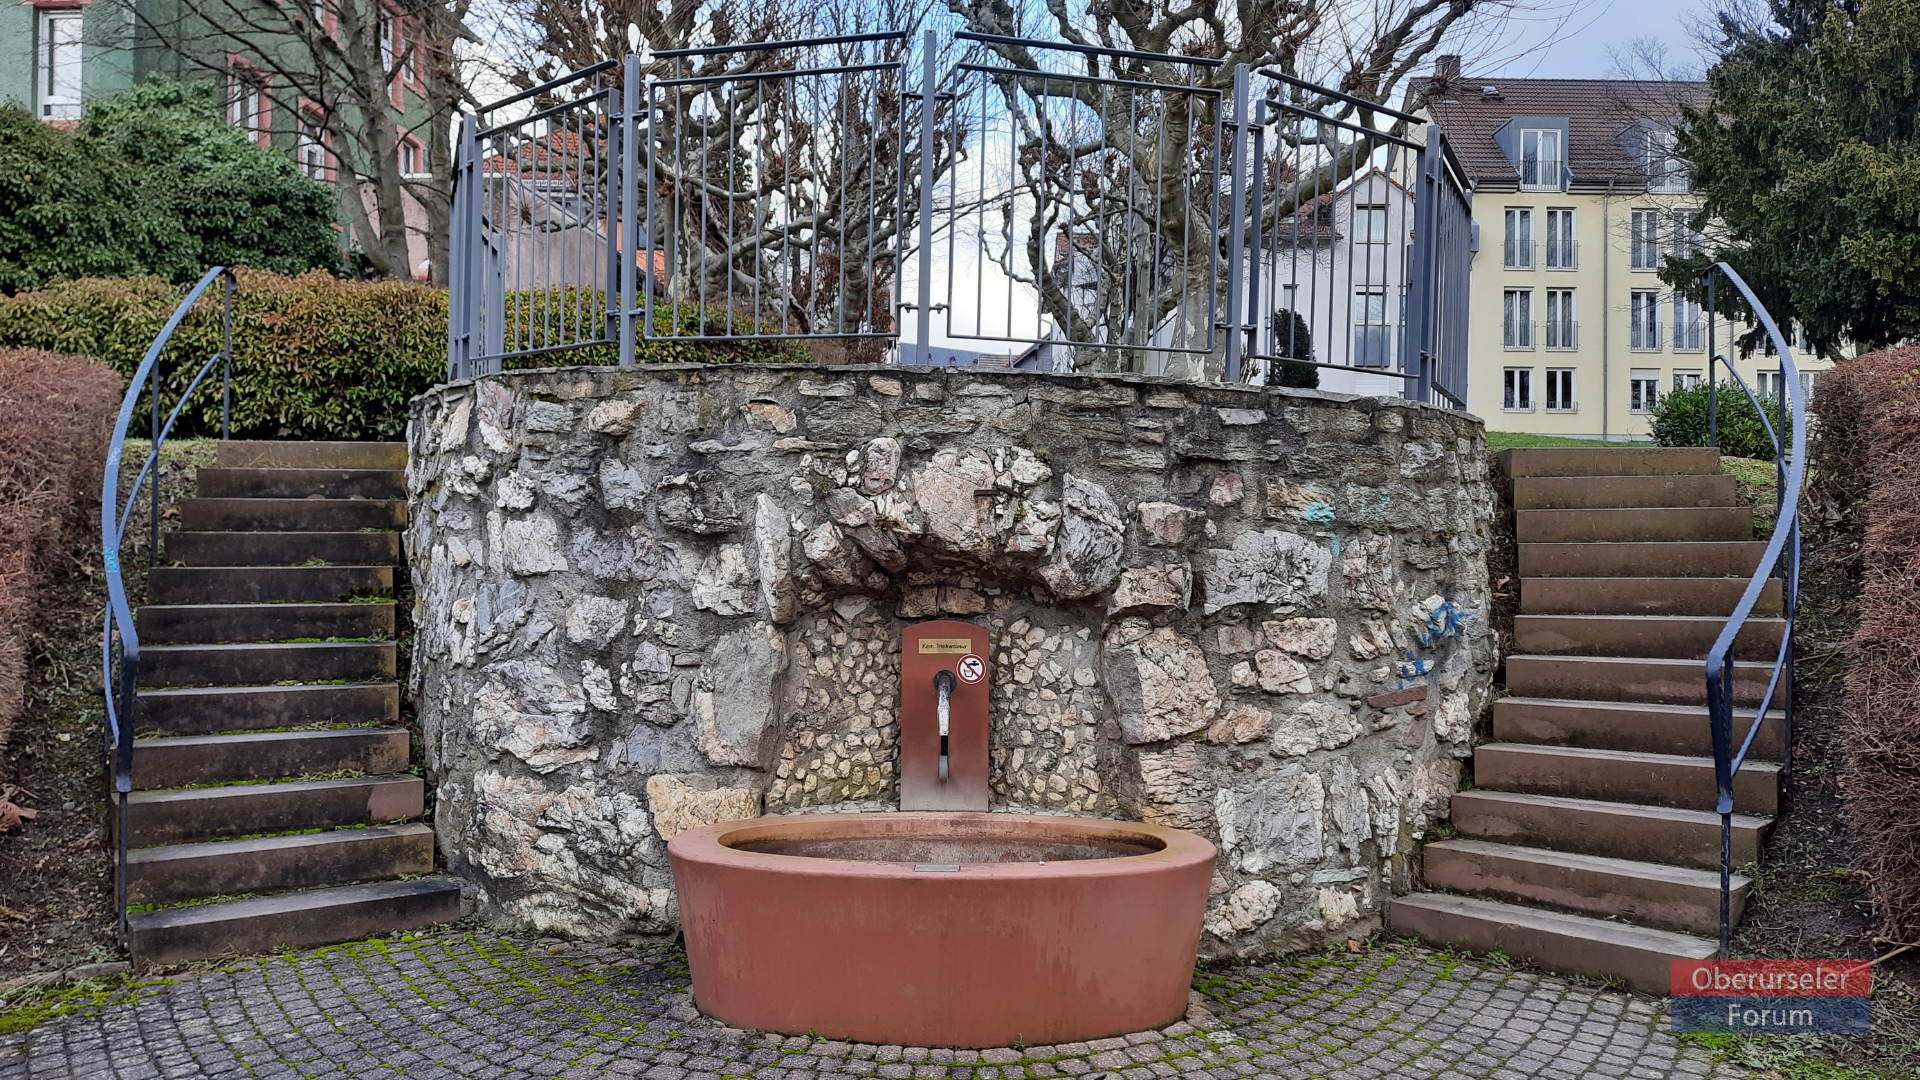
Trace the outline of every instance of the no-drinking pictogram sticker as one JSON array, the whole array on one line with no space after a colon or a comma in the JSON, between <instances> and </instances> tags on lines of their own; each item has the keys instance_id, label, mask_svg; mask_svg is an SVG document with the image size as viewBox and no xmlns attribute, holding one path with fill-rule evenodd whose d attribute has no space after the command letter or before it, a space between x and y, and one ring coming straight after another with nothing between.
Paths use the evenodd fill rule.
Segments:
<instances>
[{"instance_id":1,"label":"no-drinking pictogram sticker","mask_svg":"<svg viewBox=\"0 0 1920 1080\"><path fill-rule=\"evenodd\" d=\"M960 658L957 667L958 678L967 684L979 683L984 677L986 669L984 661L978 654L968 654Z\"/></svg>"}]
</instances>

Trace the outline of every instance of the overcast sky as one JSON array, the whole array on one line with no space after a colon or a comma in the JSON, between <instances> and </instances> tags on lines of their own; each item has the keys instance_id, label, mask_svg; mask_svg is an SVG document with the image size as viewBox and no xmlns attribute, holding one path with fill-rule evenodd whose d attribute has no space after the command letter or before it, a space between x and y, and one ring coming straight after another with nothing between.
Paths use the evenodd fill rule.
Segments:
<instances>
[{"instance_id":1,"label":"overcast sky","mask_svg":"<svg viewBox=\"0 0 1920 1080\"><path fill-rule=\"evenodd\" d=\"M1609 49L1627 48L1635 38L1650 38L1667 45L1669 62L1697 71L1700 66L1689 31L1690 24L1711 6L1702 0L1562 0L1556 8L1516 14L1514 41L1488 50L1490 70L1479 70L1469 64L1466 75L1556 78L1610 78L1619 75Z\"/></svg>"}]
</instances>

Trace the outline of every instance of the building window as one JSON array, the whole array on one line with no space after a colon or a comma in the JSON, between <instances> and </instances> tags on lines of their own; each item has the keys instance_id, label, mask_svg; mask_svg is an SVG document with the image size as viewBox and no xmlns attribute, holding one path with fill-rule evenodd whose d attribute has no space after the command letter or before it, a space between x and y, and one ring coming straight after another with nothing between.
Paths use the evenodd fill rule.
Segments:
<instances>
[{"instance_id":1,"label":"building window","mask_svg":"<svg viewBox=\"0 0 1920 1080\"><path fill-rule=\"evenodd\" d=\"M228 119L230 123L253 134L254 140L262 145L270 145L270 107L263 78L250 70L237 66L230 71L228 107Z\"/></svg>"},{"instance_id":2,"label":"building window","mask_svg":"<svg viewBox=\"0 0 1920 1080\"><path fill-rule=\"evenodd\" d=\"M1390 343L1385 289L1377 288L1355 289L1353 301L1354 343L1354 365L1364 367L1387 367L1390 360Z\"/></svg>"},{"instance_id":3,"label":"building window","mask_svg":"<svg viewBox=\"0 0 1920 1080\"><path fill-rule=\"evenodd\" d=\"M1660 373L1658 369L1630 369L1630 411L1636 413L1648 413L1653 411L1658 403L1658 388Z\"/></svg>"},{"instance_id":4,"label":"building window","mask_svg":"<svg viewBox=\"0 0 1920 1080\"><path fill-rule=\"evenodd\" d=\"M40 116L44 119L76 119L81 113L82 77L82 13L77 10L49 10L40 13L36 89L39 98Z\"/></svg>"},{"instance_id":5,"label":"building window","mask_svg":"<svg viewBox=\"0 0 1920 1080\"><path fill-rule=\"evenodd\" d=\"M1700 253L1702 245L1702 236L1689 223L1695 211L1685 210L1673 213L1670 243L1672 257L1679 259L1688 259Z\"/></svg>"},{"instance_id":6,"label":"building window","mask_svg":"<svg viewBox=\"0 0 1920 1080\"><path fill-rule=\"evenodd\" d=\"M409 40L409 20L404 18L395 19L395 47L399 54L400 78L403 83L413 83L415 80L413 43Z\"/></svg>"},{"instance_id":7,"label":"building window","mask_svg":"<svg viewBox=\"0 0 1920 1080\"><path fill-rule=\"evenodd\" d=\"M1780 402L1785 381L1783 371L1777 370L1763 370L1757 373L1757 394L1764 401L1776 403Z\"/></svg>"},{"instance_id":8,"label":"building window","mask_svg":"<svg viewBox=\"0 0 1920 1080\"><path fill-rule=\"evenodd\" d=\"M1574 289L1550 289L1545 292L1546 320L1545 347L1550 350L1571 350L1577 348L1577 326L1574 309Z\"/></svg>"},{"instance_id":9,"label":"building window","mask_svg":"<svg viewBox=\"0 0 1920 1080\"><path fill-rule=\"evenodd\" d=\"M1574 394L1574 368L1548 368L1545 373L1546 384L1545 391L1545 410L1551 412L1572 412L1576 410L1576 400Z\"/></svg>"},{"instance_id":10,"label":"building window","mask_svg":"<svg viewBox=\"0 0 1920 1080\"><path fill-rule=\"evenodd\" d=\"M1631 269L1638 271L1658 270L1660 261L1661 225L1662 212L1652 210L1634 210L1631 216Z\"/></svg>"},{"instance_id":11,"label":"building window","mask_svg":"<svg viewBox=\"0 0 1920 1080\"><path fill-rule=\"evenodd\" d=\"M1503 400L1503 410L1529 412L1533 410L1531 378L1532 368L1505 368L1504 373Z\"/></svg>"},{"instance_id":12,"label":"building window","mask_svg":"<svg viewBox=\"0 0 1920 1080\"><path fill-rule=\"evenodd\" d=\"M1560 190L1563 170L1562 135L1558 129L1528 129L1521 131L1521 187L1528 190Z\"/></svg>"},{"instance_id":13,"label":"building window","mask_svg":"<svg viewBox=\"0 0 1920 1080\"><path fill-rule=\"evenodd\" d=\"M1630 348L1637 350L1656 350L1660 348L1659 303L1659 292L1650 290L1635 290L1630 293Z\"/></svg>"},{"instance_id":14,"label":"building window","mask_svg":"<svg viewBox=\"0 0 1920 1080\"><path fill-rule=\"evenodd\" d=\"M1673 131L1647 131L1647 149L1648 185L1649 191L1663 193L1685 193L1688 189L1688 177L1684 162L1674 153L1675 137Z\"/></svg>"},{"instance_id":15,"label":"building window","mask_svg":"<svg viewBox=\"0 0 1920 1080\"><path fill-rule=\"evenodd\" d=\"M323 125L319 116L312 112L303 110L299 117L296 135L296 161L302 173L315 179L325 181L331 179Z\"/></svg>"},{"instance_id":16,"label":"building window","mask_svg":"<svg viewBox=\"0 0 1920 1080\"><path fill-rule=\"evenodd\" d=\"M1672 373L1672 385L1675 392L1690 389L1699 386L1703 379L1702 371L1696 369L1675 369Z\"/></svg>"},{"instance_id":17,"label":"building window","mask_svg":"<svg viewBox=\"0 0 1920 1080\"><path fill-rule=\"evenodd\" d=\"M421 176L427 173L424 149L419 140L411 137L402 137L399 147L400 168L403 176Z\"/></svg>"},{"instance_id":18,"label":"building window","mask_svg":"<svg viewBox=\"0 0 1920 1080\"><path fill-rule=\"evenodd\" d=\"M1355 205L1352 211L1352 228L1355 243L1384 243L1387 239L1387 208L1382 205Z\"/></svg>"},{"instance_id":19,"label":"building window","mask_svg":"<svg viewBox=\"0 0 1920 1080\"><path fill-rule=\"evenodd\" d=\"M383 77L393 72L395 59L394 20L384 12L379 17L377 30L380 46Z\"/></svg>"},{"instance_id":20,"label":"building window","mask_svg":"<svg viewBox=\"0 0 1920 1080\"><path fill-rule=\"evenodd\" d=\"M1548 269L1574 269L1577 265L1577 244L1574 231L1574 210L1569 208L1546 210L1546 255L1545 264Z\"/></svg>"},{"instance_id":21,"label":"building window","mask_svg":"<svg viewBox=\"0 0 1920 1080\"><path fill-rule=\"evenodd\" d=\"M1533 350L1532 289L1509 289L1504 292L1504 319L1503 338L1505 349Z\"/></svg>"},{"instance_id":22,"label":"building window","mask_svg":"<svg viewBox=\"0 0 1920 1080\"><path fill-rule=\"evenodd\" d=\"M1677 351L1697 351L1703 349L1703 337L1702 308L1698 302L1676 295L1673 302L1673 348Z\"/></svg>"},{"instance_id":23,"label":"building window","mask_svg":"<svg viewBox=\"0 0 1920 1080\"><path fill-rule=\"evenodd\" d=\"M1525 208L1508 208L1505 212L1505 236L1504 265L1508 268L1532 268L1534 264L1533 253L1532 210Z\"/></svg>"},{"instance_id":24,"label":"building window","mask_svg":"<svg viewBox=\"0 0 1920 1080\"><path fill-rule=\"evenodd\" d=\"M1799 380L1804 402L1810 404L1811 402L1815 379L1815 372L1799 372Z\"/></svg>"}]
</instances>

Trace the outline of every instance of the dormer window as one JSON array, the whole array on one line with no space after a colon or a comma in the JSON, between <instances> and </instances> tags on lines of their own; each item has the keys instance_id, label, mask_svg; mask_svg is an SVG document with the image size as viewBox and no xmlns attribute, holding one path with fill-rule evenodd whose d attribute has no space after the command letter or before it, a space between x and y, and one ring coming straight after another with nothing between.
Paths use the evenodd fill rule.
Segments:
<instances>
[{"instance_id":1,"label":"dormer window","mask_svg":"<svg viewBox=\"0 0 1920 1080\"><path fill-rule=\"evenodd\" d=\"M1673 131L1649 130L1647 136L1646 158L1648 173L1648 190L1657 193L1684 193L1688 191L1688 178L1685 163L1674 153L1675 137Z\"/></svg>"},{"instance_id":2,"label":"dormer window","mask_svg":"<svg viewBox=\"0 0 1920 1080\"><path fill-rule=\"evenodd\" d=\"M1561 190L1564 164L1562 133L1556 129L1525 129L1520 132L1520 160L1521 186L1522 190Z\"/></svg>"}]
</instances>

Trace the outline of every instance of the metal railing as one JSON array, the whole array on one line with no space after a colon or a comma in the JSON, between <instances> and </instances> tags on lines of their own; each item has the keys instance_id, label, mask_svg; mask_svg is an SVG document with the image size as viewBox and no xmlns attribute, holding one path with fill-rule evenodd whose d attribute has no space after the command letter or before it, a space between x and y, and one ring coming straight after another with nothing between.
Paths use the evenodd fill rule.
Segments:
<instances>
[{"instance_id":1,"label":"metal railing","mask_svg":"<svg viewBox=\"0 0 1920 1080\"><path fill-rule=\"evenodd\" d=\"M217 364L221 366L221 438L230 436L232 396L232 304L236 281L230 268L214 267L185 295L146 352L129 383L109 446L102 479L101 542L108 596L104 614L102 668L106 718L105 737L115 801L116 884L115 901L118 931L124 940L127 928L127 803L130 794L140 666L140 641L123 577L121 550L129 522L144 487L148 494L148 570L160 563L160 451L189 401ZM168 412L164 407L160 355L191 308L217 279L224 282L221 348L198 367ZM143 397L148 404L150 448L123 499L120 480L125 443Z\"/></svg>"},{"instance_id":2,"label":"metal railing","mask_svg":"<svg viewBox=\"0 0 1920 1080\"><path fill-rule=\"evenodd\" d=\"M1734 781L1776 697L1781 706L1784 736L1783 779L1791 772L1793 725L1793 647L1801 555L1799 509L1805 469L1806 403L1789 343L1752 290L1724 261L1710 268L1707 275L1710 443L1718 446L1716 366L1724 364L1761 419L1774 449L1778 489L1775 523L1760 562L1708 654L1705 673L1717 792L1716 808L1721 817L1720 956L1727 959L1730 938L1731 850ZM1740 294L1778 353L1783 376L1781 397L1773 399L1772 413L1715 346L1716 277L1724 277ZM1770 579L1781 577L1784 624L1780 647L1768 671L1766 687L1756 706L1753 722L1736 744L1733 727L1737 668L1732 658L1736 641Z\"/></svg>"},{"instance_id":3,"label":"metal railing","mask_svg":"<svg viewBox=\"0 0 1920 1080\"><path fill-rule=\"evenodd\" d=\"M1442 133L1422 118L1272 71L1210 59L959 31L946 40L928 29L634 53L485 106L461 121L451 230L450 377L463 378L570 349L576 362L634 362L639 342L783 338L828 343L845 359L924 356L965 343L1046 370L1138 371L1207 381L1242 382L1280 360L1401 380L1406 398L1465 407L1471 190Z\"/></svg>"}]
</instances>

